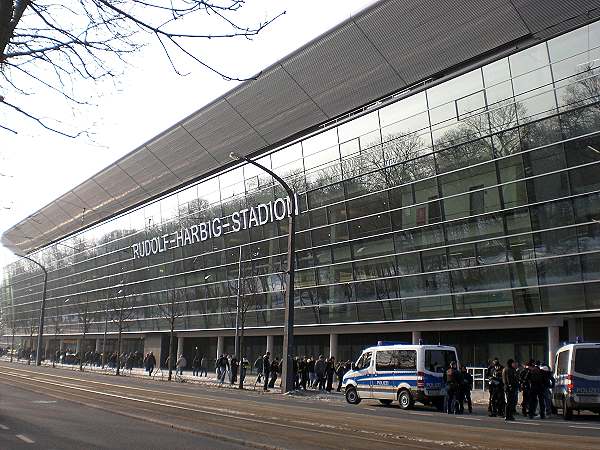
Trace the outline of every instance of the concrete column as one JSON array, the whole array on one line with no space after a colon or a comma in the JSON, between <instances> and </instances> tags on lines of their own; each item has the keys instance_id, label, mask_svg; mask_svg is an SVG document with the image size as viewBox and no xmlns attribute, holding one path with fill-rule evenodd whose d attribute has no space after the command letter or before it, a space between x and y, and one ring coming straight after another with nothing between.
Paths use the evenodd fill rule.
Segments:
<instances>
[{"instance_id":1,"label":"concrete column","mask_svg":"<svg viewBox=\"0 0 600 450\"><path fill-rule=\"evenodd\" d=\"M337 361L338 357L338 334L333 333L329 335L329 350L330 348L329 357L334 357Z\"/></svg>"},{"instance_id":2,"label":"concrete column","mask_svg":"<svg viewBox=\"0 0 600 450\"><path fill-rule=\"evenodd\" d=\"M49 355L50 347L50 339L46 339L45 343L44 358L48 358L52 355Z\"/></svg>"},{"instance_id":3,"label":"concrete column","mask_svg":"<svg viewBox=\"0 0 600 450\"><path fill-rule=\"evenodd\" d=\"M552 367L554 366L554 361L555 353L559 346L559 326L550 326L547 328L548 342L548 365Z\"/></svg>"},{"instance_id":4,"label":"concrete column","mask_svg":"<svg viewBox=\"0 0 600 450\"><path fill-rule=\"evenodd\" d=\"M217 339L217 358L223 354L224 352L224 336L218 336Z\"/></svg>"},{"instance_id":5,"label":"concrete column","mask_svg":"<svg viewBox=\"0 0 600 450\"><path fill-rule=\"evenodd\" d=\"M102 350L102 340L101 338L97 338L95 342L95 351L97 352L101 352Z\"/></svg>"},{"instance_id":6,"label":"concrete column","mask_svg":"<svg viewBox=\"0 0 600 450\"><path fill-rule=\"evenodd\" d=\"M184 337L178 336L177 356L178 357L183 354L184 344Z\"/></svg>"},{"instance_id":7,"label":"concrete column","mask_svg":"<svg viewBox=\"0 0 600 450\"><path fill-rule=\"evenodd\" d=\"M414 345L418 345L422 335L421 332L422 331L412 331L412 344Z\"/></svg>"},{"instance_id":8,"label":"concrete column","mask_svg":"<svg viewBox=\"0 0 600 450\"><path fill-rule=\"evenodd\" d=\"M63 339L60 339L59 342L59 349L61 352L64 351L64 343Z\"/></svg>"},{"instance_id":9,"label":"concrete column","mask_svg":"<svg viewBox=\"0 0 600 450\"><path fill-rule=\"evenodd\" d=\"M81 339L77 339L76 342L76 348L75 353L79 353L81 348L81 343L82 343Z\"/></svg>"},{"instance_id":10,"label":"concrete column","mask_svg":"<svg viewBox=\"0 0 600 450\"><path fill-rule=\"evenodd\" d=\"M266 352L271 352L269 353L273 354L274 344L274 336L272 335L268 335L266 338Z\"/></svg>"}]
</instances>

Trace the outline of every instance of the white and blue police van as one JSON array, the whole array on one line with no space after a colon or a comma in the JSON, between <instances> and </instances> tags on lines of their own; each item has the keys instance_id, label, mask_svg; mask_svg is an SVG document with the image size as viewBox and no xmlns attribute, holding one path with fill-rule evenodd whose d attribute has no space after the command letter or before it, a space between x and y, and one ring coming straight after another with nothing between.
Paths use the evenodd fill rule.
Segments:
<instances>
[{"instance_id":1,"label":"white and blue police van","mask_svg":"<svg viewBox=\"0 0 600 450\"><path fill-rule=\"evenodd\" d=\"M553 406L562 411L563 417L567 420L571 420L574 410L580 411L585 410L600 413L600 343L576 343L564 345L557 350L554 368L555 383L553 388L552 397Z\"/></svg>"},{"instance_id":2,"label":"white and blue police van","mask_svg":"<svg viewBox=\"0 0 600 450\"><path fill-rule=\"evenodd\" d=\"M350 371L344 375L342 384L346 399L351 404L358 404L363 399L376 399L386 406L397 400L402 409L411 409L416 401L428 405L433 405L441 410L446 392L444 380L444 373L452 361L458 362L456 349L452 346L436 345L416 345L379 342L377 346L371 347L364 350Z\"/></svg>"}]
</instances>

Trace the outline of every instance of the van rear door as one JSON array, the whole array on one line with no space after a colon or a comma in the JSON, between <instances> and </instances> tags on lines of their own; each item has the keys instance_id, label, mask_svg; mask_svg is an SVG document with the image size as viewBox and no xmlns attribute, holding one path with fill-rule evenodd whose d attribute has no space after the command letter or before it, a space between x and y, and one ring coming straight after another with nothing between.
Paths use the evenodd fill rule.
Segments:
<instances>
[{"instance_id":1,"label":"van rear door","mask_svg":"<svg viewBox=\"0 0 600 450\"><path fill-rule=\"evenodd\" d=\"M573 394L579 397L577 402L589 404L600 404L600 345L593 347L575 347L572 366L572 390Z\"/></svg>"},{"instance_id":2,"label":"van rear door","mask_svg":"<svg viewBox=\"0 0 600 450\"><path fill-rule=\"evenodd\" d=\"M445 371L449 366L452 361L457 361L457 358L455 350L447 349L426 348L425 350L424 367L424 384L425 394L429 396L437 396L445 394L445 388L443 380L443 376Z\"/></svg>"}]
</instances>

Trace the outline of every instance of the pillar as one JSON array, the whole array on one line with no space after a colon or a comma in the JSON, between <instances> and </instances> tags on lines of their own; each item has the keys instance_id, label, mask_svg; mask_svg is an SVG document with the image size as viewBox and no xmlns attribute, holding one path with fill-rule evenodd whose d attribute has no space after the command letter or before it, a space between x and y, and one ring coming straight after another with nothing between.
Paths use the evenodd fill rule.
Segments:
<instances>
[{"instance_id":1,"label":"pillar","mask_svg":"<svg viewBox=\"0 0 600 450\"><path fill-rule=\"evenodd\" d=\"M95 342L95 351L99 353L102 351L102 340L101 338L97 338Z\"/></svg>"},{"instance_id":2,"label":"pillar","mask_svg":"<svg viewBox=\"0 0 600 450\"><path fill-rule=\"evenodd\" d=\"M421 337L421 331L412 331L412 343L413 345L417 345L420 343Z\"/></svg>"},{"instance_id":3,"label":"pillar","mask_svg":"<svg viewBox=\"0 0 600 450\"><path fill-rule=\"evenodd\" d=\"M266 338L266 352L270 352L271 354L273 353L274 343L274 336L272 335L268 335Z\"/></svg>"},{"instance_id":4,"label":"pillar","mask_svg":"<svg viewBox=\"0 0 600 450\"><path fill-rule=\"evenodd\" d=\"M184 337L180 336L178 336L177 354L177 358L178 357L183 354L184 346Z\"/></svg>"},{"instance_id":5,"label":"pillar","mask_svg":"<svg viewBox=\"0 0 600 450\"><path fill-rule=\"evenodd\" d=\"M334 357L337 361L338 357L338 334L332 333L329 336L329 350L330 348L329 357Z\"/></svg>"},{"instance_id":6,"label":"pillar","mask_svg":"<svg viewBox=\"0 0 600 450\"><path fill-rule=\"evenodd\" d=\"M223 354L224 352L224 336L218 336L217 339L217 358Z\"/></svg>"},{"instance_id":7,"label":"pillar","mask_svg":"<svg viewBox=\"0 0 600 450\"><path fill-rule=\"evenodd\" d=\"M64 350L64 341L65 340L61 339L59 341L59 348L60 352L63 352Z\"/></svg>"},{"instance_id":8,"label":"pillar","mask_svg":"<svg viewBox=\"0 0 600 450\"><path fill-rule=\"evenodd\" d=\"M82 343L81 339L77 339L76 342L76 348L75 353L78 354L79 354L81 347L81 343Z\"/></svg>"},{"instance_id":9,"label":"pillar","mask_svg":"<svg viewBox=\"0 0 600 450\"><path fill-rule=\"evenodd\" d=\"M51 355L49 355L50 347L50 339L46 339L45 341L45 345L44 356L43 354L44 359L48 359Z\"/></svg>"},{"instance_id":10,"label":"pillar","mask_svg":"<svg viewBox=\"0 0 600 450\"><path fill-rule=\"evenodd\" d=\"M555 353L559 346L559 326L550 326L547 328L548 342L548 365L553 367L554 363Z\"/></svg>"}]
</instances>

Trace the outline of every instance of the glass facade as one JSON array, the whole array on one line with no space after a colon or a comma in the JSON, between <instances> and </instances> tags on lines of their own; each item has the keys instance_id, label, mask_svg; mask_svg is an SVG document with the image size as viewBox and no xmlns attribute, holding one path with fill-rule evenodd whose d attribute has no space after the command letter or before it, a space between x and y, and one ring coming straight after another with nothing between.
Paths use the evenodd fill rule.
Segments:
<instances>
[{"instance_id":1,"label":"glass facade","mask_svg":"<svg viewBox=\"0 0 600 450\"><path fill-rule=\"evenodd\" d=\"M594 23L456 77L256 159L285 178L299 195L295 305L296 325L322 325L430 319L482 317L600 309L600 200L600 23ZM253 166L244 164L52 245L34 254L49 270L46 334L81 334L85 323L90 334L117 330L113 313L118 303L127 305L126 330L133 332L168 331L168 307L173 302L177 330L233 329L241 245L241 285L245 328L282 326L287 221L276 221L140 258L133 258L131 245L283 197L285 193L270 177ZM43 282L41 271L23 259L6 268L1 289L3 311L19 336L35 333Z\"/></svg>"}]
</instances>

